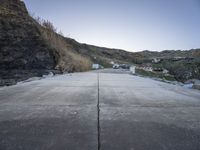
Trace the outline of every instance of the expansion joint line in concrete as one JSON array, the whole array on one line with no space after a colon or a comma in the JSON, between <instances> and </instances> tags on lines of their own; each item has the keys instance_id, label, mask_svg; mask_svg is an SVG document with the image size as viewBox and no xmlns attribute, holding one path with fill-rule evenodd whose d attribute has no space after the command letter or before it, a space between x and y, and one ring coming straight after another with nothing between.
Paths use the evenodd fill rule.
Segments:
<instances>
[{"instance_id":1,"label":"expansion joint line in concrete","mask_svg":"<svg viewBox=\"0 0 200 150\"><path fill-rule=\"evenodd\" d=\"M100 138L101 134L100 136L101 131L100 124L100 102L99 87L99 73L97 73L97 134L98 138L97 136L98 140L97 138L98 142L98 150L102 149L101 148L101 139Z\"/></svg>"}]
</instances>

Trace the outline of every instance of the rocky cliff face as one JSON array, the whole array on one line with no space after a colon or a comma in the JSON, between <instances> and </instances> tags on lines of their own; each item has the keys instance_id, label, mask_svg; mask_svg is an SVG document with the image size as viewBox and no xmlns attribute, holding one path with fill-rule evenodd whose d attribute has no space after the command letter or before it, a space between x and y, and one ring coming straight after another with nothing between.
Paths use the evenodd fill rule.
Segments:
<instances>
[{"instance_id":1,"label":"rocky cliff face","mask_svg":"<svg viewBox=\"0 0 200 150\"><path fill-rule=\"evenodd\" d=\"M24 3L19 0L0 0L0 76L1 84L12 83L16 80L23 80L32 76L39 76L46 72L50 69L54 69L56 63L51 48L49 48L45 42L41 37L37 24L29 15Z\"/></svg>"},{"instance_id":2,"label":"rocky cliff face","mask_svg":"<svg viewBox=\"0 0 200 150\"><path fill-rule=\"evenodd\" d=\"M24 3L19 0L1 0L0 11L0 68L8 70L11 69L53 69L55 65L54 59L50 49L46 45L42 38L41 40L40 33L35 22L30 18L26 9Z\"/></svg>"}]
</instances>

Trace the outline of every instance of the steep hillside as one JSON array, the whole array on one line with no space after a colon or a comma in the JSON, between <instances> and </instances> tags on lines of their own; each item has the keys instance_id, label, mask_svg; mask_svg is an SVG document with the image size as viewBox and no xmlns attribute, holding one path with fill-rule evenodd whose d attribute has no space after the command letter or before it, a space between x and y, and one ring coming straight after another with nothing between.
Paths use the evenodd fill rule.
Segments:
<instances>
[{"instance_id":1,"label":"steep hillside","mask_svg":"<svg viewBox=\"0 0 200 150\"><path fill-rule=\"evenodd\" d=\"M16 81L23 80L33 76L41 76L51 71L66 71L70 72L75 71L84 71L90 69L91 62L89 58L83 57L74 51L71 50L69 46L64 40L64 38L44 27L39 24L31 17L29 15L24 3L19 0L0 0L0 80L2 85L7 84L12 84Z\"/></svg>"},{"instance_id":2,"label":"steep hillside","mask_svg":"<svg viewBox=\"0 0 200 150\"><path fill-rule=\"evenodd\" d=\"M0 85L6 85L13 84L17 81L24 80L30 77L35 76L40 76L43 74L47 73L47 70L52 70L56 64L53 53L53 50L50 48L48 46L41 36L40 30L38 29L37 25L28 14L26 9L24 3L18 0L0 0L0 81L1 81Z\"/></svg>"},{"instance_id":3,"label":"steep hillside","mask_svg":"<svg viewBox=\"0 0 200 150\"><path fill-rule=\"evenodd\" d=\"M17 69L51 69L55 66L55 62L53 58L52 50L49 49L41 37L40 32L36 25L29 16L24 4L18 0L0 0L0 68L4 70Z\"/></svg>"}]
</instances>

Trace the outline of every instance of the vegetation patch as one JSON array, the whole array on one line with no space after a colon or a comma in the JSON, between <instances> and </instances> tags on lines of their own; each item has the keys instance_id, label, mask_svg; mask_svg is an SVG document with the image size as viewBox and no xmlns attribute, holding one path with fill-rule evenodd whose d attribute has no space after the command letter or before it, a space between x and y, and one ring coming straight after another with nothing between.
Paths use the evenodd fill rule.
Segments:
<instances>
[{"instance_id":1,"label":"vegetation patch","mask_svg":"<svg viewBox=\"0 0 200 150\"><path fill-rule=\"evenodd\" d=\"M154 78L158 78L170 81L175 81L176 79L171 75L165 75L161 73L157 73L143 70L144 69L136 69L136 74L148 77Z\"/></svg>"}]
</instances>

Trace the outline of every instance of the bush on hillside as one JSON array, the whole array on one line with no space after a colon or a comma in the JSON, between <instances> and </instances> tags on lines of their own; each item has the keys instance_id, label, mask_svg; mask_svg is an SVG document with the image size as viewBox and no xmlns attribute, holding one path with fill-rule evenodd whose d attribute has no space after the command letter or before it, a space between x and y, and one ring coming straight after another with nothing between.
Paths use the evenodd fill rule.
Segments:
<instances>
[{"instance_id":1,"label":"bush on hillside","mask_svg":"<svg viewBox=\"0 0 200 150\"><path fill-rule=\"evenodd\" d=\"M92 64L91 60L87 57L81 55L73 51L71 45L67 44L64 37L61 35L61 31L59 32L60 34L56 33L57 29L54 26L50 21L41 19L42 18L37 17L35 20L42 26L39 28L42 36L45 41L52 47L56 62L57 62L57 66L54 68L58 69L63 72L77 72L86 71L91 69L91 64Z\"/></svg>"}]
</instances>

